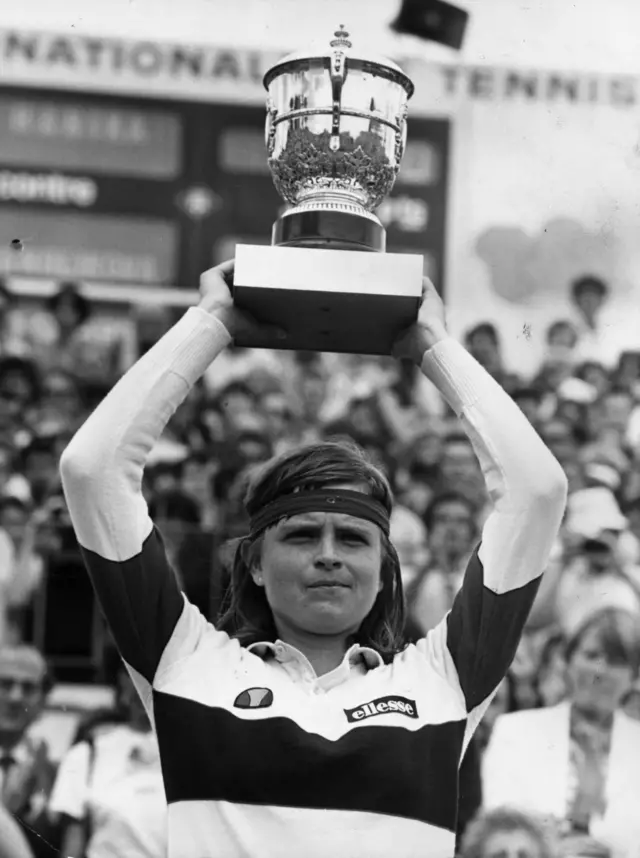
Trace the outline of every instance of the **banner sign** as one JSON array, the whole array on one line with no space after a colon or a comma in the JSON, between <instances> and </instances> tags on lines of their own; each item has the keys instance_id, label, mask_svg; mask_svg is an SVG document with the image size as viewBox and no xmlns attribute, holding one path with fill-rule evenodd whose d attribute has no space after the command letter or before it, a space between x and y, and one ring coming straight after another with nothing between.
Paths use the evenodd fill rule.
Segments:
<instances>
[{"instance_id":1,"label":"banner sign","mask_svg":"<svg viewBox=\"0 0 640 858\"><path fill-rule=\"evenodd\" d=\"M117 38L6 29L0 29L0 82L9 85L41 85L44 77L49 87L89 89L198 100L264 103L263 74L288 51L271 51L121 39ZM396 57L395 59L416 82L416 93L411 103L411 114L433 108L449 112L462 100L502 102L589 105L612 105L622 109L631 109L640 102L640 77L529 70L513 68L472 67L427 63L412 57Z\"/></svg>"},{"instance_id":2,"label":"banner sign","mask_svg":"<svg viewBox=\"0 0 640 858\"><path fill-rule=\"evenodd\" d=\"M0 255L0 269L36 276L41 271L111 277L124 285L134 275L139 284L195 287L200 271L232 254L236 241L267 242L281 203L268 173L264 145L265 94L262 74L287 51L280 52L0 29L0 204L3 235L28 240L23 262L4 250ZM640 125L640 76L427 63L415 58L395 57L417 86L410 106L408 146L393 193L381 206L378 213L388 232L388 249L424 253L428 272L444 292L452 333L461 337L477 322L493 322L500 332L506 362L525 373L533 373L544 355L546 330L552 321L577 318L569 293L572 280L588 273L605 279L609 288L606 317L615 349L640 348ZM76 224L95 215L82 230Z\"/></svg>"}]
</instances>

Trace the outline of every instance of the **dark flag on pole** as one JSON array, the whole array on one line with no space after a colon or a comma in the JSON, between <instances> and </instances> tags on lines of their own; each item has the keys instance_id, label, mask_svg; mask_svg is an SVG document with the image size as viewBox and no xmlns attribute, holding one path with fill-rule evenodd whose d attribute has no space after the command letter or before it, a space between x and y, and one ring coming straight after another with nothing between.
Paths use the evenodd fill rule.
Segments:
<instances>
[{"instance_id":1,"label":"dark flag on pole","mask_svg":"<svg viewBox=\"0 0 640 858\"><path fill-rule=\"evenodd\" d=\"M402 7L396 20L391 24L391 28L399 33L407 34L438 43L457 49L461 48L469 16L467 11L443 0L402 0Z\"/></svg>"}]
</instances>

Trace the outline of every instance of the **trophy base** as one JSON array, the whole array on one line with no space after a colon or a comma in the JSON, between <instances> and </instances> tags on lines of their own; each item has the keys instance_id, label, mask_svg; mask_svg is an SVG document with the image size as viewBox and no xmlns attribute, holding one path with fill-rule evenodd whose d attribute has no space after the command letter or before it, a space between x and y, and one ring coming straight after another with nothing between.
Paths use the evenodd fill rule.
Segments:
<instances>
[{"instance_id":1,"label":"trophy base","mask_svg":"<svg viewBox=\"0 0 640 858\"><path fill-rule=\"evenodd\" d=\"M380 222L369 214L362 214L331 208L321 209L302 209L284 214L274 224L272 234L272 244L276 246L318 248L337 250L347 250L384 252L386 247L386 231Z\"/></svg>"},{"instance_id":2,"label":"trophy base","mask_svg":"<svg viewBox=\"0 0 640 858\"><path fill-rule=\"evenodd\" d=\"M416 320L422 296L423 256L410 254L392 254L307 248L240 245L236 246L233 294L235 304L262 321L283 327L289 335L284 342L247 335L235 338L238 346L275 349L380 355L389 355L397 335Z\"/></svg>"}]
</instances>

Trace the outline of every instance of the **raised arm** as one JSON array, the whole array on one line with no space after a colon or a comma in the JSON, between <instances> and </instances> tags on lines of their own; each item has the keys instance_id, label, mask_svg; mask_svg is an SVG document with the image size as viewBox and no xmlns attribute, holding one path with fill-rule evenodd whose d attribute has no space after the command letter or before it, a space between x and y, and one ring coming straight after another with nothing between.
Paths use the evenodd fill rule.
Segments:
<instances>
[{"instance_id":1,"label":"raised arm","mask_svg":"<svg viewBox=\"0 0 640 858\"><path fill-rule=\"evenodd\" d=\"M198 308L190 308L177 324L123 376L74 436L62 456L60 465L63 487L78 542L98 598L124 660L151 684L161 657L181 617L186 613L184 636L199 619L189 613L165 551L162 539L150 518L141 489L143 471L148 455L170 418L199 377L231 339L236 323L229 290L223 278L231 273L231 264L203 274L203 298Z\"/></svg>"},{"instance_id":2,"label":"raised arm","mask_svg":"<svg viewBox=\"0 0 640 858\"><path fill-rule=\"evenodd\" d=\"M463 585L446 619L419 643L461 689L473 727L482 714L486 703L511 664L564 513L568 483L560 466L516 404L462 346L447 335L438 296L429 292L421 313L422 333L412 333L409 353L420 362L422 370L433 382L458 416L473 445L483 471L492 507L483 529L481 541L468 564Z\"/></svg>"}]
</instances>

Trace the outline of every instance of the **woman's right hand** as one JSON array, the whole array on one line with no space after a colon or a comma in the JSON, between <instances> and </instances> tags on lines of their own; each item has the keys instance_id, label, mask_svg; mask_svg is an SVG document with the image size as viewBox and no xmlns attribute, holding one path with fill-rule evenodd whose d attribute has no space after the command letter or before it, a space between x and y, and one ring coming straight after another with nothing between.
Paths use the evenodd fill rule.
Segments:
<instances>
[{"instance_id":1,"label":"woman's right hand","mask_svg":"<svg viewBox=\"0 0 640 858\"><path fill-rule=\"evenodd\" d=\"M239 309L234 305L231 290L233 284L234 260L228 260L201 274L200 282L201 299L198 306L219 320L224 326L234 341L240 334L244 340L273 341L273 348L277 348L286 338L286 331L271 324L261 322L247 312Z\"/></svg>"}]
</instances>

